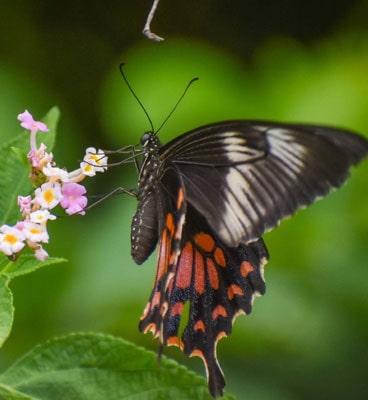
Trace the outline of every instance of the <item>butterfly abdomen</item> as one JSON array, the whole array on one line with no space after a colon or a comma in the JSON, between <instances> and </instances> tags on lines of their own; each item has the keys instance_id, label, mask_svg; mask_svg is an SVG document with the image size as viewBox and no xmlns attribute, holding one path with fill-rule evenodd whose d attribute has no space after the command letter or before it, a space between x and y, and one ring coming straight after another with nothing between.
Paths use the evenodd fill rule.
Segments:
<instances>
[{"instance_id":1,"label":"butterfly abdomen","mask_svg":"<svg viewBox=\"0 0 368 400\"><path fill-rule=\"evenodd\" d=\"M138 183L138 191L137 195L138 201L138 207L132 221L131 232L131 254L134 260L138 264L142 264L154 250L158 240L158 235L157 204L155 194L155 184L157 181L157 174L159 170L159 161L158 150L160 143L155 135L150 133L145 133L142 138L143 152L144 156L140 171Z\"/></svg>"},{"instance_id":2,"label":"butterfly abdomen","mask_svg":"<svg viewBox=\"0 0 368 400\"><path fill-rule=\"evenodd\" d=\"M131 232L131 254L134 260L138 264L142 264L149 256L153 251L158 240L157 217L157 211L156 202L154 196L150 196L145 201L140 203L132 221Z\"/></svg>"}]
</instances>

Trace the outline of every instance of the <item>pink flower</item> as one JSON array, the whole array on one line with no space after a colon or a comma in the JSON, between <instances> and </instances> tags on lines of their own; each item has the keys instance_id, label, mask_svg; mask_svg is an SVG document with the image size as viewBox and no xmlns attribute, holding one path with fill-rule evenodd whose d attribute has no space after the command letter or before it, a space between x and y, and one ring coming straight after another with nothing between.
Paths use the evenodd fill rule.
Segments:
<instances>
[{"instance_id":1,"label":"pink flower","mask_svg":"<svg viewBox=\"0 0 368 400\"><path fill-rule=\"evenodd\" d=\"M30 113L26 110L25 109L24 113L18 115L17 119L21 122L21 126L26 129L31 131L30 140L30 144L31 150L36 150L37 148L36 137L36 133L39 131L48 132L49 130L46 124L43 123L39 121L35 121Z\"/></svg>"},{"instance_id":2,"label":"pink flower","mask_svg":"<svg viewBox=\"0 0 368 400\"><path fill-rule=\"evenodd\" d=\"M29 194L29 196L18 196L18 205L20 206L20 210L23 216L30 214L31 210L31 202L32 198Z\"/></svg>"},{"instance_id":3,"label":"pink flower","mask_svg":"<svg viewBox=\"0 0 368 400\"><path fill-rule=\"evenodd\" d=\"M24 128L33 132L39 130L44 132L48 132L49 130L46 124L43 123L39 121L35 121L30 113L26 110L25 111L25 112L21 114L18 115L17 119L21 122L21 126Z\"/></svg>"},{"instance_id":4,"label":"pink flower","mask_svg":"<svg viewBox=\"0 0 368 400\"><path fill-rule=\"evenodd\" d=\"M47 252L40 246L39 248L35 250L35 255L36 259L42 261L46 260L49 256Z\"/></svg>"},{"instance_id":5,"label":"pink flower","mask_svg":"<svg viewBox=\"0 0 368 400\"><path fill-rule=\"evenodd\" d=\"M70 215L75 214L79 214L84 215L85 213L84 209L87 204L87 197L84 196L86 190L84 186L76 183L65 183L62 187L62 191L63 197L60 204L66 211L66 213Z\"/></svg>"}]
</instances>

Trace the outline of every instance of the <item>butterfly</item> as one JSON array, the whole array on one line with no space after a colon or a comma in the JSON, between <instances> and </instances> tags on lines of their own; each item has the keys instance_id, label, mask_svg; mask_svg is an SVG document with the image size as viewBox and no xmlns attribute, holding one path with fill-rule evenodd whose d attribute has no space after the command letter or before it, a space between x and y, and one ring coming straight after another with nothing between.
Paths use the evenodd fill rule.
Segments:
<instances>
[{"instance_id":1,"label":"butterfly","mask_svg":"<svg viewBox=\"0 0 368 400\"><path fill-rule=\"evenodd\" d=\"M148 258L158 244L158 266L152 292L139 324L141 332L152 332L162 345L174 345L179 347L189 356L201 356L206 368L209 391L213 397L222 396L225 380L215 352L218 341L231 333L234 320L240 314L250 314L255 297L263 295L266 289L263 270L268 258L268 252L262 237L264 233L278 225L280 221L341 185L347 178L350 166L357 164L368 154L368 140L351 132L333 128L309 125L240 120L215 123L192 130L163 145L155 132L145 132L141 138L142 158L138 166L137 210L133 218L131 230L131 254L136 263L141 264ZM184 308L188 311L184 321Z\"/></svg>"}]
</instances>

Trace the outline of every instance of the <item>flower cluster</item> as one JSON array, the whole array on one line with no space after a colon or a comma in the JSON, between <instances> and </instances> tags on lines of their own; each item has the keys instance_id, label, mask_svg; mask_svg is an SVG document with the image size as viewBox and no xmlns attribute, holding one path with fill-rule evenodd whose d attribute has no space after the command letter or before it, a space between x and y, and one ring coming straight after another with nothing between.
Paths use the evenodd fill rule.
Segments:
<instances>
[{"instance_id":1,"label":"flower cluster","mask_svg":"<svg viewBox=\"0 0 368 400\"><path fill-rule=\"evenodd\" d=\"M42 143L37 147L36 137L38 132L49 132L48 126L39 121L35 121L27 109L24 113L17 115L22 127L30 131L30 150L27 156L31 166L30 178L35 188L33 196L18 196L18 203L23 220L17 222L14 226L4 225L0 227L0 250L11 259L16 259L19 253L26 245L35 251L35 257L40 260L48 259L48 253L42 248L42 243L48 243L49 237L47 230L47 221L56 219L55 215L51 214L50 210L59 205L64 209L68 215L77 214L84 215L87 204L86 190L84 186L79 183L87 176L93 176L98 172L104 172L107 168L107 158L103 151L91 147L86 149L85 155L78 169L71 172L57 167L53 159L53 154L46 151L47 147Z\"/></svg>"}]
</instances>

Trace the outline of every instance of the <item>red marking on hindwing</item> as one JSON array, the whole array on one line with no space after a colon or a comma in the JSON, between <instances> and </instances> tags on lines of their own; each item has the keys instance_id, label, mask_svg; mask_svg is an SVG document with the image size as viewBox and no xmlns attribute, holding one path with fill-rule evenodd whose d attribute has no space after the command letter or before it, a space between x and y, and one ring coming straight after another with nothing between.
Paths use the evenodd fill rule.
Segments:
<instances>
[{"instance_id":1,"label":"red marking on hindwing","mask_svg":"<svg viewBox=\"0 0 368 400\"><path fill-rule=\"evenodd\" d=\"M164 318L166 314L169 307L168 302L166 301L162 303L160 309L160 314L162 318Z\"/></svg>"},{"instance_id":2,"label":"red marking on hindwing","mask_svg":"<svg viewBox=\"0 0 368 400\"><path fill-rule=\"evenodd\" d=\"M211 258L207 258L206 261L206 263L208 274L209 279L211 287L216 290L219 288L219 279L217 270L215 265L212 259Z\"/></svg>"},{"instance_id":3,"label":"red marking on hindwing","mask_svg":"<svg viewBox=\"0 0 368 400\"><path fill-rule=\"evenodd\" d=\"M148 315L150 311L151 307L151 303L149 303L151 302L147 303L144 309L143 314L140 319L142 320L146 318Z\"/></svg>"},{"instance_id":4,"label":"red marking on hindwing","mask_svg":"<svg viewBox=\"0 0 368 400\"><path fill-rule=\"evenodd\" d=\"M219 316L226 317L228 316L226 309L221 305L217 305L219 306L216 306L212 313L212 319L214 320L218 318Z\"/></svg>"},{"instance_id":5,"label":"red marking on hindwing","mask_svg":"<svg viewBox=\"0 0 368 400\"><path fill-rule=\"evenodd\" d=\"M175 228L173 216L171 213L168 213L166 219L166 226L172 237Z\"/></svg>"},{"instance_id":6,"label":"red marking on hindwing","mask_svg":"<svg viewBox=\"0 0 368 400\"><path fill-rule=\"evenodd\" d=\"M175 251L173 251L170 256L169 263L169 265L173 265L177 257L177 255Z\"/></svg>"},{"instance_id":7,"label":"red marking on hindwing","mask_svg":"<svg viewBox=\"0 0 368 400\"><path fill-rule=\"evenodd\" d=\"M236 296L234 295L240 295L240 296L244 295L244 293L240 286L236 285L237 284L231 284L227 291L228 298L231 300Z\"/></svg>"},{"instance_id":8,"label":"red marking on hindwing","mask_svg":"<svg viewBox=\"0 0 368 400\"><path fill-rule=\"evenodd\" d=\"M243 277L246 277L249 273L254 271L254 267L253 266L250 262L246 261L243 261L240 266L240 272Z\"/></svg>"},{"instance_id":9,"label":"red marking on hindwing","mask_svg":"<svg viewBox=\"0 0 368 400\"><path fill-rule=\"evenodd\" d=\"M156 281L157 281L166 273L168 256L169 256L170 246L169 247L170 242L167 235L167 231L165 230L164 230L160 239L160 243L158 259L158 267Z\"/></svg>"},{"instance_id":10,"label":"red marking on hindwing","mask_svg":"<svg viewBox=\"0 0 368 400\"><path fill-rule=\"evenodd\" d=\"M203 359L206 365L207 360L206 362L206 360L202 351L198 349L195 349L190 355L190 357L197 356Z\"/></svg>"},{"instance_id":11,"label":"red marking on hindwing","mask_svg":"<svg viewBox=\"0 0 368 400\"><path fill-rule=\"evenodd\" d=\"M183 302L179 302L175 304L174 304L171 309L170 311L170 315L173 316L177 315L181 315L183 311L184 307L184 303Z\"/></svg>"},{"instance_id":12,"label":"red marking on hindwing","mask_svg":"<svg viewBox=\"0 0 368 400\"><path fill-rule=\"evenodd\" d=\"M214 256L215 260L219 266L224 267L226 267L226 261L224 253L222 249L218 247L217 247L214 252Z\"/></svg>"},{"instance_id":13,"label":"red marking on hindwing","mask_svg":"<svg viewBox=\"0 0 368 400\"><path fill-rule=\"evenodd\" d=\"M151 331L154 337L157 337L158 333L157 326L155 323L151 323L147 325L144 330L144 333L147 333Z\"/></svg>"},{"instance_id":14,"label":"red marking on hindwing","mask_svg":"<svg viewBox=\"0 0 368 400\"><path fill-rule=\"evenodd\" d=\"M190 286L191 282L192 273L193 255L193 245L188 241L182 250L180 255L180 259L177 267L176 282L176 286L182 289L186 289Z\"/></svg>"},{"instance_id":15,"label":"red marking on hindwing","mask_svg":"<svg viewBox=\"0 0 368 400\"><path fill-rule=\"evenodd\" d=\"M214 240L209 234L203 233L197 233L194 238L195 242L200 248L206 252L212 252L214 248L215 244Z\"/></svg>"},{"instance_id":16,"label":"red marking on hindwing","mask_svg":"<svg viewBox=\"0 0 368 400\"><path fill-rule=\"evenodd\" d=\"M227 335L225 331L220 331L222 332L219 332L216 338L216 343L220 340L225 337L227 337Z\"/></svg>"},{"instance_id":17,"label":"red marking on hindwing","mask_svg":"<svg viewBox=\"0 0 368 400\"><path fill-rule=\"evenodd\" d=\"M183 351L184 346L182 341L176 336L173 336L167 339L167 345L172 346L176 346L182 349Z\"/></svg>"},{"instance_id":18,"label":"red marking on hindwing","mask_svg":"<svg viewBox=\"0 0 368 400\"><path fill-rule=\"evenodd\" d=\"M154 294L150 303L151 304L151 308L154 308L155 306L160 304L161 297L161 293L159 292L155 292L155 294Z\"/></svg>"},{"instance_id":19,"label":"red marking on hindwing","mask_svg":"<svg viewBox=\"0 0 368 400\"><path fill-rule=\"evenodd\" d=\"M203 257L197 250L195 253L195 261L194 270L195 270L194 274L195 284L194 282L195 289L199 294L203 294L205 289L205 277L204 264Z\"/></svg>"},{"instance_id":20,"label":"red marking on hindwing","mask_svg":"<svg viewBox=\"0 0 368 400\"><path fill-rule=\"evenodd\" d=\"M195 324L193 328L195 332L196 331L202 330L200 331L204 332L206 331L206 330L204 322L202 320L198 320Z\"/></svg>"}]
</instances>

